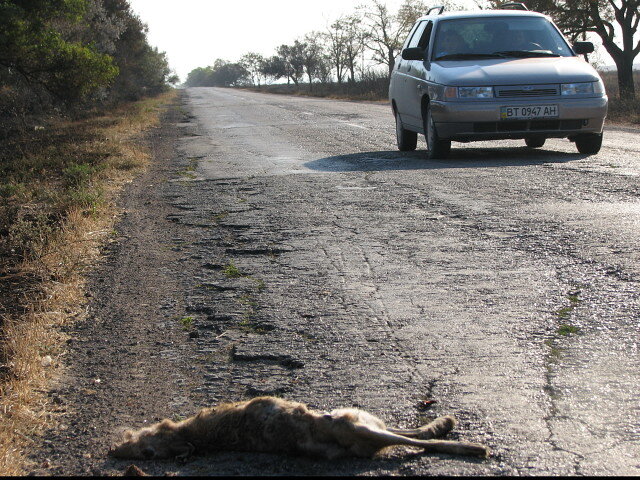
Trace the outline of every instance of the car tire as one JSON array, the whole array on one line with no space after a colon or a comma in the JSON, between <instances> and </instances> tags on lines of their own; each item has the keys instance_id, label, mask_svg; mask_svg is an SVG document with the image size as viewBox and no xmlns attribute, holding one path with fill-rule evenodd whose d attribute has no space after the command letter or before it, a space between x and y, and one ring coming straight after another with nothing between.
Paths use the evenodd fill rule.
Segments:
<instances>
[{"instance_id":1,"label":"car tire","mask_svg":"<svg viewBox=\"0 0 640 480\"><path fill-rule=\"evenodd\" d=\"M423 114L423 125L426 143L427 143L427 159L444 159L449 155L451 148L451 140L443 140L439 138L432 118L431 107L428 104Z\"/></svg>"},{"instance_id":2,"label":"car tire","mask_svg":"<svg viewBox=\"0 0 640 480\"><path fill-rule=\"evenodd\" d=\"M396 111L394 113L396 124L396 132L397 146L400 151L412 151L416 150L417 146L417 139L418 133L404 129L399 115Z\"/></svg>"},{"instance_id":3,"label":"car tire","mask_svg":"<svg viewBox=\"0 0 640 480\"><path fill-rule=\"evenodd\" d=\"M528 148L539 148L543 146L545 144L546 138L542 137L528 137L530 138L525 138L525 142Z\"/></svg>"},{"instance_id":4,"label":"car tire","mask_svg":"<svg viewBox=\"0 0 640 480\"><path fill-rule=\"evenodd\" d=\"M602 143L603 134L588 133L590 134L583 134L575 137L576 146L580 154L596 154L600 151Z\"/></svg>"}]
</instances>

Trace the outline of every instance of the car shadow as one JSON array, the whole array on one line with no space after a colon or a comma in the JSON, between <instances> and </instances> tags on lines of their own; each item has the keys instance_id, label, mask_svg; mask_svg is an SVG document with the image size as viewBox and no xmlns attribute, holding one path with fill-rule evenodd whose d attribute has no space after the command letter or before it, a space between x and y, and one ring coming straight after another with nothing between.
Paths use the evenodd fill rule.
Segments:
<instances>
[{"instance_id":1,"label":"car shadow","mask_svg":"<svg viewBox=\"0 0 640 480\"><path fill-rule=\"evenodd\" d=\"M540 165L554 163L565 163L585 158L589 155L569 153L542 149L531 149L527 147L509 148L454 148L447 159L439 160L427 160L425 150L419 150L411 152L389 151L374 151L332 156L309 161L303 165L314 171L335 172L385 170L416 170L507 167L514 166Z\"/></svg>"}]
</instances>

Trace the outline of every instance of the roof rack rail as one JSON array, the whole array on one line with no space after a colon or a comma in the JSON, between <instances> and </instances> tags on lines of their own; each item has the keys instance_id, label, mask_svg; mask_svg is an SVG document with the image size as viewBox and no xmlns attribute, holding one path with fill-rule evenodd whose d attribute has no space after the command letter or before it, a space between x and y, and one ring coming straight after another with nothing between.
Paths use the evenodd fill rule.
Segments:
<instances>
[{"instance_id":1,"label":"roof rack rail","mask_svg":"<svg viewBox=\"0 0 640 480\"><path fill-rule=\"evenodd\" d=\"M427 15L430 15L433 10L438 10L437 16L443 13L445 7L443 6L436 6L431 8L427 11Z\"/></svg>"},{"instance_id":2,"label":"roof rack rail","mask_svg":"<svg viewBox=\"0 0 640 480\"><path fill-rule=\"evenodd\" d=\"M499 6L500 9L506 9L523 10L527 11L529 10L524 3L518 2L508 2L510 3L505 3Z\"/></svg>"}]
</instances>

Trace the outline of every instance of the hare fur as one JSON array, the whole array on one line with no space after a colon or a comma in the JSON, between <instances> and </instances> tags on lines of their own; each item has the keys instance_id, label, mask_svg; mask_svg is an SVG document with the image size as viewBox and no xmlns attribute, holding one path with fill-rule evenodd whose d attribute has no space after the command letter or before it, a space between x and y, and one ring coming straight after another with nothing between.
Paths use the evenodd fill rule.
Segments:
<instances>
[{"instance_id":1,"label":"hare fur","mask_svg":"<svg viewBox=\"0 0 640 480\"><path fill-rule=\"evenodd\" d=\"M350 456L361 457L370 457L386 447L397 445L420 447L426 452L432 452L485 457L489 456L489 449L483 445L454 441L434 440L450 431L456 423L453 416L441 417L426 425L415 429L401 429L387 428L382 420L365 411L353 408L340 409L327 413L312 411L305 404L274 397L258 397L247 401L221 404L212 408L204 408L196 415L180 422L176 422L166 419L152 426L135 431L125 432L124 441L110 450L110 455L117 458L136 459L185 458L194 453L204 454L222 450L278 453L310 456L331 459Z\"/></svg>"}]
</instances>

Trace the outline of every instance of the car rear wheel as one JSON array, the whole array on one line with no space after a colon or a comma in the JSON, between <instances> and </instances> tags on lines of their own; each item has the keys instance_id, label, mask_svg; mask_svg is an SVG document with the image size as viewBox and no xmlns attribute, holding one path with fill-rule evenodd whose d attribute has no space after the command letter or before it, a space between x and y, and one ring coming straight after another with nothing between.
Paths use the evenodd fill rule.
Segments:
<instances>
[{"instance_id":1,"label":"car rear wheel","mask_svg":"<svg viewBox=\"0 0 640 480\"><path fill-rule=\"evenodd\" d=\"M528 148L538 148L542 147L545 143L546 139L543 137L528 137L530 138L525 138L525 142Z\"/></svg>"},{"instance_id":2,"label":"car rear wheel","mask_svg":"<svg viewBox=\"0 0 640 480\"><path fill-rule=\"evenodd\" d=\"M583 134L575 137L576 146L580 154L596 154L600 151L602 143L602 134L588 133L590 134Z\"/></svg>"},{"instance_id":3,"label":"car rear wheel","mask_svg":"<svg viewBox=\"0 0 640 480\"><path fill-rule=\"evenodd\" d=\"M417 133L415 132L404 129L399 115L397 112L394 112L396 124L396 136L398 149L401 151L414 151L417 146Z\"/></svg>"},{"instance_id":4,"label":"car rear wheel","mask_svg":"<svg viewBox=\"0 0 640 480\"><path fill-rule=\"evenodd\" d=\"M427 145L427 159L444 159L449 155L451 148L451 140L443 140L439 138L433 120L431 112L431 106L427 105L426 109L423 115L425 138Z\"/></svg>"}]
</instances>

